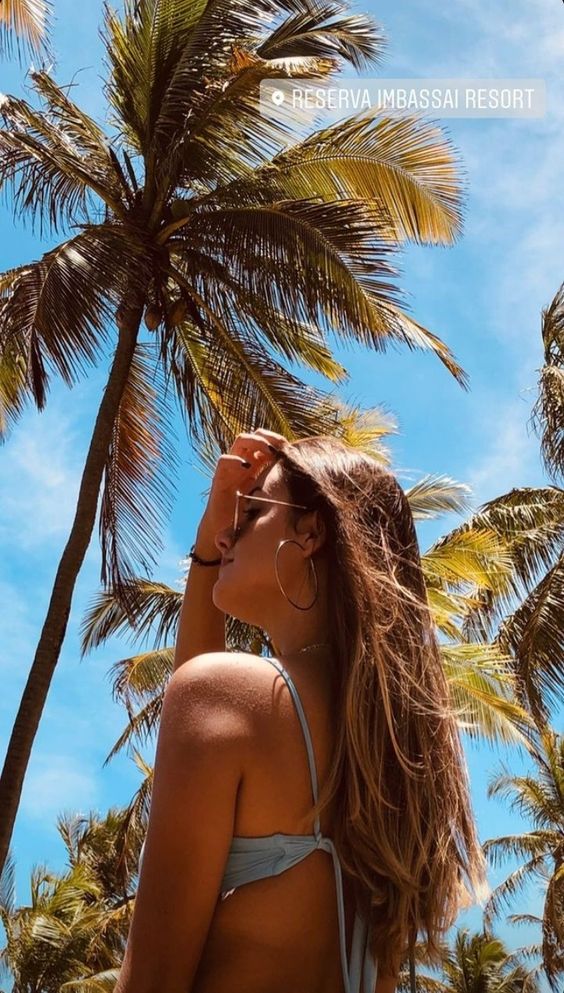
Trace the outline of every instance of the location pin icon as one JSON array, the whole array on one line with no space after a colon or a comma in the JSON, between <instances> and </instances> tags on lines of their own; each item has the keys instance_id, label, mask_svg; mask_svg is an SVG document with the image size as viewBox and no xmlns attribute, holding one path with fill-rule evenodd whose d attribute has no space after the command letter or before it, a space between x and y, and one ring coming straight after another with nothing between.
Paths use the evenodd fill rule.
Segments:
<instances>
[{"instance_id":1,"label":"location pin icon","mask_svg":"<svg viewBox=\"0 0 564 993\"><path fill-rule=\"evenodd\" d=\"M272 92L271 99L276 106L280 106L284 101L285 98L283 90L277 89Z\"/></svg>"}]
</instances>

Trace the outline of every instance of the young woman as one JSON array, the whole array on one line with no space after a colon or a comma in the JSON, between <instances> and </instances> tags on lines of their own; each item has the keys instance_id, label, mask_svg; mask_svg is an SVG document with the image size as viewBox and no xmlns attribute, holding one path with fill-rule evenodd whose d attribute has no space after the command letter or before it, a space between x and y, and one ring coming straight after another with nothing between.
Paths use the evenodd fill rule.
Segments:
<instances>
[{"instance_id":1,"label":"young woman","mask_svg":"<svg viewBox=\"0 0 564 993\"><path fill-rule=\"evenodd\" d=\"M466 767L428 605L414 523L406 496L391 472L333 437L309 437L291 443L274 432L259 429L238 436L228 454L220 456L194 547L179 626L174 672L165 694L157 748L151 809L133 918L117 993L395 993L400 965L411 957L416 938L423 940L432 959L461 907L487 892L485 864L470 804ZM273 651L267 656L225 651L225 614L262 629Z\"/></svg>"}]
</instances>

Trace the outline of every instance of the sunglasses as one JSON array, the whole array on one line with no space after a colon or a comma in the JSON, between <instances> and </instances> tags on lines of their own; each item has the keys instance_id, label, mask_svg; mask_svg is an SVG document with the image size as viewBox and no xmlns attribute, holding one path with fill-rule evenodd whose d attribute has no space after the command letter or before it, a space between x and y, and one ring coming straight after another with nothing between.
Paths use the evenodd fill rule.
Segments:
<instances>
[{"instance_id":1,"label":"sunglasses","mask_svg":"<svg viewBox=\"0 0 564 993\"><path fill-rule=\"evenodd\" d=\"M309 509L307 506L290 503L285 501L261 497L255 495L243 493L237 489L235 496L235 507L233 523L233 539L236 541L240 534L239 527L239 500L242 498L266 503L282 505L305 510Z\"/></svg>"}]
</instances>

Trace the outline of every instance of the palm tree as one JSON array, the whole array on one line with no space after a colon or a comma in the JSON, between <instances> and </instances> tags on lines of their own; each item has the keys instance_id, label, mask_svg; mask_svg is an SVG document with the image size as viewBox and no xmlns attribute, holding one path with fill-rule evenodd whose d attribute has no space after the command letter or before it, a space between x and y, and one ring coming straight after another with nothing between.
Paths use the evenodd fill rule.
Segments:
<instances>
[{"instance_id":1,"label":"palm tree","mask_svg":"<svg viewBox=\"0 0 564 993\"><path fill-rule=\"evenodd\" d=\"M552 989L557 990L556 980L564 975L564 737L545 726L531 743L531 754L536 766L536 775L515 776L506 770L494 777L488 788L488 796L499 796L509 800L511 809L528 819L533 827L530 832L491 839L484 843L484 851L496 865L511 855L524 858L523 864L510 874L507 879L494 890L484 908L484 920L488 925L506 903L510 902L522 889L525 884L535 879L541 880L546 886L542 924L542 954L543 966Z\"/></svg>"},{"instance_id":2,"label":"palm tree","mask_svg":"<svg viewBox=\"0 0 564 993\"><path fill-rule=\"evenodd\" d=\"M460 231L462 193L456 154L437 126L418 118L380 119L364 114L317 132L288 147L288 126L258 112L259 81L269 78L331 79L346 61L357 69L378 64L383 42L378 26L364 15L349 16L342 0L329 0L321 6L236 0L229 5L178 0L126 0L122 18L106 7L103 33L108 67L106 90L113 133L105 133L44 70L30 75L42 109L11 96L0 103L0 187L12 189L15 214L26 213L41 231L72 227L74 232L38 260L0 275L0 422L11 425L29 400L43 409L53 373L71 387L111 347L110 369L87 454L73 523L57 572L44 624L12 732L0 781L0 867L6 858L31 749L65 635L75 584L94 528L100 494L101 579L127 601L129 577L151 569L171 497L170 474L175 459L169 431L171 397L179 402L193 442L212 436L224 452L237 433L261 422L290 438L320 431L341 432L332 403L321 390L307 387L277 359L291 359L337 383L347 376L327 347L327 332L381 350L391 343L432 349L463 387L467 378L445 344L402 311L391 258L402 241L452 243Z\"/></svg>"},{"instance_id":3,"label":"palm tree","mask_svg":"<svg viewBox=\"0 0 564 993\"><path fill-rule=\"evenodd\" d=\"M0 7L0 55L11 53L15 44L21 57L26 49L31 53L39 56L47 53L47 43L46 39L48 20L51 9L50 0L1 0Z\"/></svg>"},{"instance_id":4,"label":"palm tree","mask_svg":"<svg viewBox=\"0 0 564 993\"><path fill-rule=\"evenodd\" d=\"M68 870L58 876L40 865L32 871L30 905L16 908L14 897L14 867L11 857L7 860L0 882L0 918L6 934L6 943L0 954L0 965L12 976L14 993L57 993L81 988L81 980L88 980L90 990L103 989L103 982L115 981L123 956L132 912L141 839L141 834L133 829L127 812L112 809L102 820L97 815L61 817L57 825L67 851Z\"/></svg>"},{"instance_id":5,"label":"palm tree","mask_svg":"<svg viewBox=\"0 0 564 993\"><path fill-rule=\"evenodd\" d=\"M509 953L503 942L487 931L471 934L468 928L456 929L451 946L445 943L439 968L439 975L417 974L417 993L538 993L539 988L534 970L527 970L520 961L521 953ZM407 993L408 987L406 975L401 975L397 993ZM419 961L426 963L424 949L419 949Z\"/></svg>"}]
</instances>

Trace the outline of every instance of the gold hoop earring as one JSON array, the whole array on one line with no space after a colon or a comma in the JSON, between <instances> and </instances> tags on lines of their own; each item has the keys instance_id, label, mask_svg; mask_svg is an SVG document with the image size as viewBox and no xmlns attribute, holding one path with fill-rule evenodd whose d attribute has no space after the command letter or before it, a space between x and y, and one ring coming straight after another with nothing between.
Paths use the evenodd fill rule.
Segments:
<instances>
[{"instance_id":1,"label":"gold hoop earring","mask_svg":"<svg viewBox=\"0 0 564 993\"><path fill-rule=\"evenodd\" d=\"M303 611L311 609L317 599L318 593L318 580L315 565L312 558L310 556L309 561L313 571L315 586L315 594L312 603L306 607L302 607L291 600L285 592L280 581L278 570L278 556L281 546L289 542L297 544L302 550L303 548L297 540L293 539L285 539L280 541L275 554L274 566L276 578L280 589L285 598L296 608Z\"/></svg>"}]
</instances>

